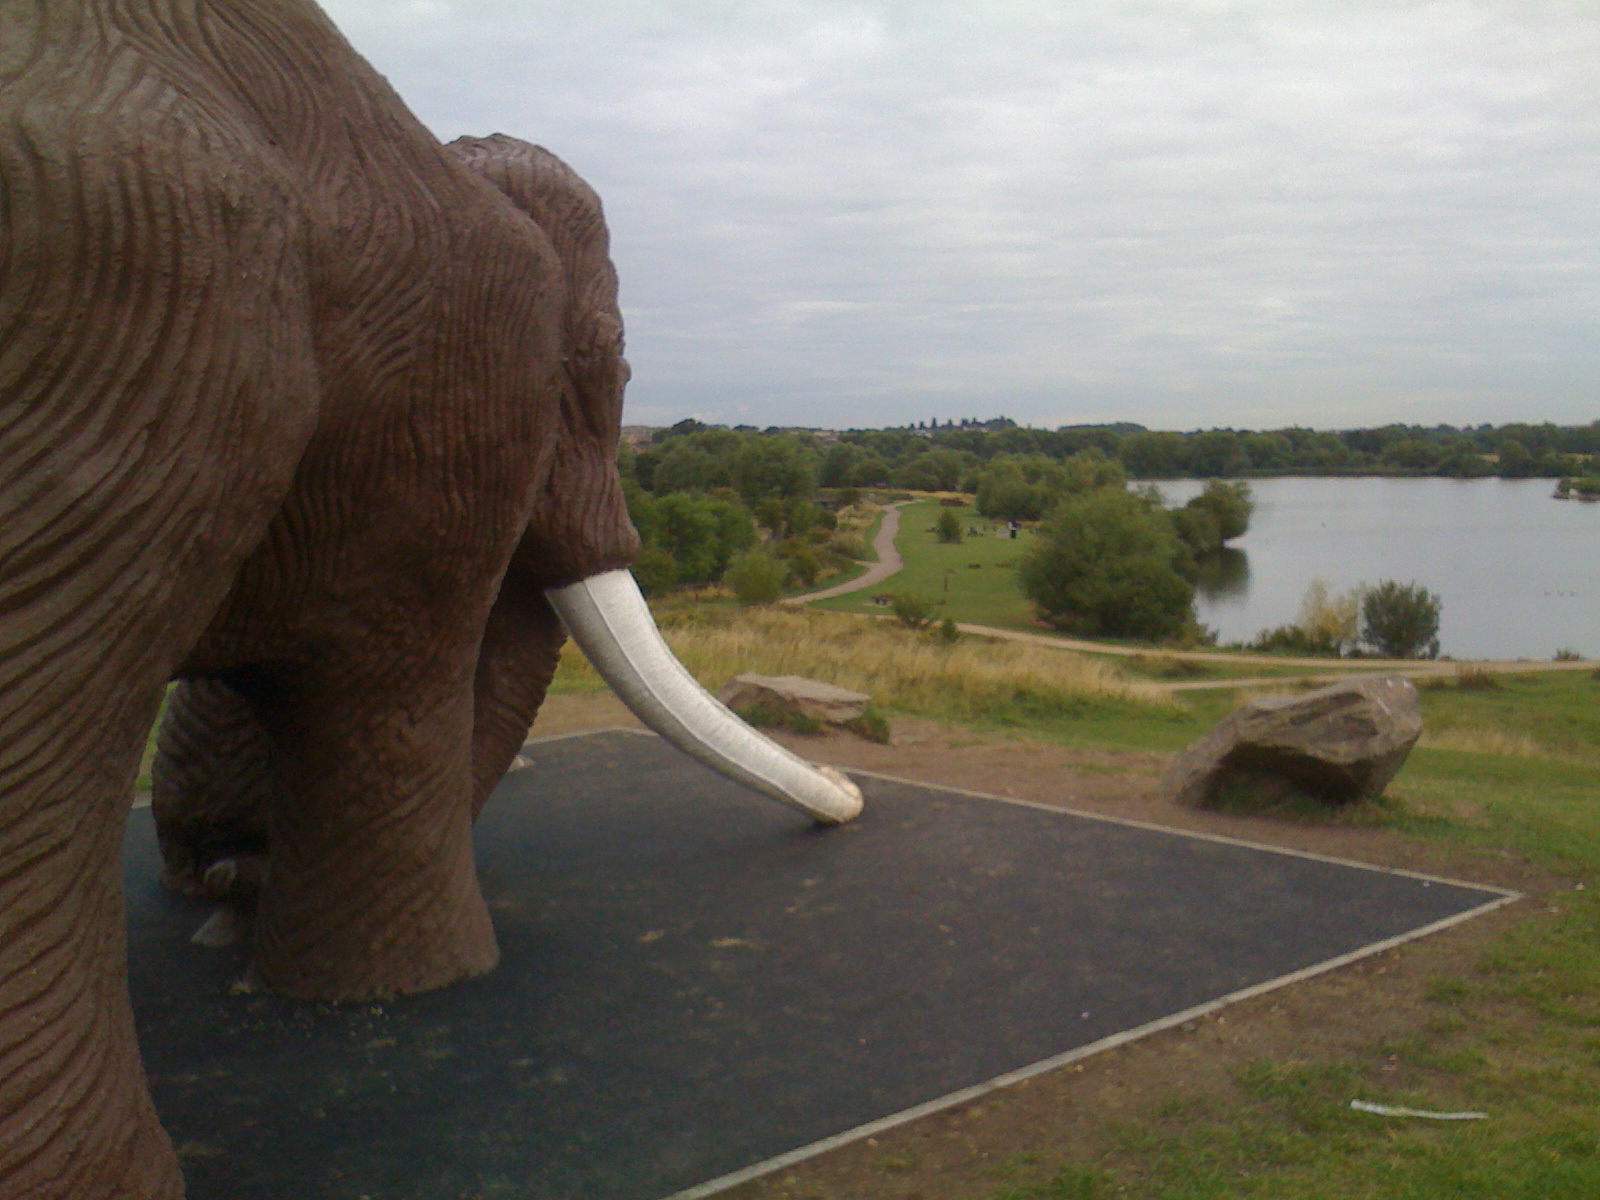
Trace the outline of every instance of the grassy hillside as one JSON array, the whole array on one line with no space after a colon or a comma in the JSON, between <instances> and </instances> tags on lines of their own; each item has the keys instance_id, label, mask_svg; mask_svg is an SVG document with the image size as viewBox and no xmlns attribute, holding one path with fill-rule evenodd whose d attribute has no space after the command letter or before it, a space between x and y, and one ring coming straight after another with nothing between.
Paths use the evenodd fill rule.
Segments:
<instances>
[{"instance_id":1,"label":"grassy hillside","mask_svg":"<svg viewBox=\"0 0 1600 1200\"><path fill-rule=\"evenodd\" d=\"M1018 589L1012 567L1031 542L1031 534L1023 532L1013 541L1004 527L979 516L970 506L955 510L966 528L979 532L957 544L941 544L931 530L943 509L935 499L907 504L902 510L897 547L905 563L903 569L880 587L815 603L816 608L829 611L854 612L883 611L871 599L872 594L907 591L919 593L941 603L940 613L955 620L1022 630L1037 629L1030 604Z\"/></svg>"}]
</instances>

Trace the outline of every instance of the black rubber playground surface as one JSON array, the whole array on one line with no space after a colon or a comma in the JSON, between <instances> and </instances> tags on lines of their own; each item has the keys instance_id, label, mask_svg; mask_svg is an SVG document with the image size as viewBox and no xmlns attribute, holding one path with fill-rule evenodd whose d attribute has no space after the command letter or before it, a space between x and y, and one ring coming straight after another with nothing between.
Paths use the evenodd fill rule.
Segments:
<instances>
[{"instance_id":1,"label":"black rubber playground surface","mask_svg":"<svg viewBox=\"0 0 1600 1200\"><path fill-rule=\"evenodd\" d=\"M717 777L650 736L611 731L532 745L535 768L508 776L478 826L480 872L498 927L504 962L492 975L435 994L368 1006L312 1006L231 990L240 958L187 941L206 912L161 890L149 811L134 812L126 847L132 989L145 1059L161 1116L181 1152L192 1200L492 1200L658 1200L1082 1048L1504 901L1503 893L865 776L868 811L854 824L829 831Z\"/></svg>"}]
</instances>

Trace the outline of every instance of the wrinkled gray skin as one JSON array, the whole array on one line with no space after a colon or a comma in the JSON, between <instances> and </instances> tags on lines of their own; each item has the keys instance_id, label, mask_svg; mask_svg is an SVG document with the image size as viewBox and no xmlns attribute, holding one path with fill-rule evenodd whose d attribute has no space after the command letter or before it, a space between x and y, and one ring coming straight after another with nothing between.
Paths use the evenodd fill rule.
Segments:
<instances>
[{"instance_id":1,"label":"wrinkled gray skin","mask_svg":"<svg viewBox=\"0 0 1600 1200\"><path fill-rule=\"evenodd\" d=\"M267 986L299 996L343 1000L428 989L493 966L497 946L471 864L473 807L511 760L543 695L563 634L542 592L629 562L636 547L613 468L626 366L604 228L595 196L553 156L507 137L441 147L308 0L53 0L0 6L0 730L0 1196L36 1200L181 1196L182 1178L144 1087L126 994L118 849L143 744L169 679L221 682L271 750L265 804L273 862L259 899L253 969ZM203 819L169 839L195 849L215 827Z\"/></svg>"}]
</instances>

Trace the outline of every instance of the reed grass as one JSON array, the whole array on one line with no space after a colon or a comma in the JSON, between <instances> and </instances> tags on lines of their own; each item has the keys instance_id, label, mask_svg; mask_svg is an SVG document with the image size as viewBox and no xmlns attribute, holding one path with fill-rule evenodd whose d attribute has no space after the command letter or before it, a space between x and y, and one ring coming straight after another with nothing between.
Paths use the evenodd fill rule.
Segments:
<instances>
[{"instance_id":1,"label":"reed grass","mask_svg":"<svg viewBox=\"0 0 1600 1200\"><path fill-rule=\"evenodd\" d=\"M737 673L794 674L873 695L875 705L892 711L966 722L998 723L1103 716L1188 720L1189 710L1157 685L1129 679L1100 658L969 636L945 646L887 620L781 607L752 608L667 603L656 612L664 636L680 660L703 685L714 692ZM600 685L580 653L569 646L557 675L557 690Z\"/></svg>"}]
</instances>

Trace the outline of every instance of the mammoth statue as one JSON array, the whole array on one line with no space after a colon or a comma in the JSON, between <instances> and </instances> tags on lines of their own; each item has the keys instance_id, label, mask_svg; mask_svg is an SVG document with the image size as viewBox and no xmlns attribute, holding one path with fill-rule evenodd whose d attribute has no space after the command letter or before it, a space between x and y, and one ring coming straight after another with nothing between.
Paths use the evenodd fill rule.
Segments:
<instances>
[{"instance_id":1,"label":"mammoth statue","mask_svg":"<svg viewBox=\"0 0 1600 1200\"><path fill-rule=\"evenodd\" d=\"M218 831L251 824L270 857L253 922L252 971L262 985L301 997L343 1001L433 988L493 967L497 945L471 860L471 818L520 747L555 665L565 626L644 721L711 764L826 821L848 820L861 801L847 779L806 765L739 724L693 683L662 645L626 569L637 546L613 467L627 367L604 226L595 195L554 156L507 137L439 145L310 0L55 0L0 6L0 1195L21 1200L181 1196L182 1179L145 1087L127 997L118 852L142 748L170 680L177 679L162 823L170 876L204 872Z\"/></svg>"}]
</instances>

